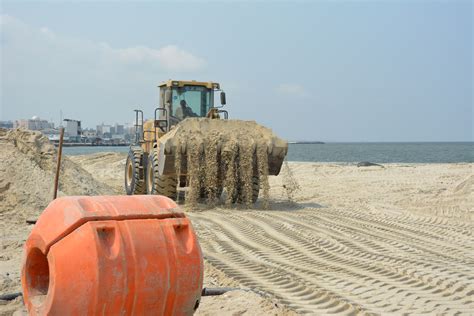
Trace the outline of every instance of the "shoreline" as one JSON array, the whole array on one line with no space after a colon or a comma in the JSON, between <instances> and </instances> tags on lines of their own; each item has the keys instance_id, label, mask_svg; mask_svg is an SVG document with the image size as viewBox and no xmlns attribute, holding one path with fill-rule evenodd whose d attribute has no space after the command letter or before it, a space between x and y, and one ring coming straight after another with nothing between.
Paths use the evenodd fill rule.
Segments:
<instances>
[{"instance_id":1,"label":"shoreline","mask_svg":"<svg viewBox=\"0 0 474 316\"><path fill-rule=\"evenodd\" d=\"M294 162L340 163L357 163L366 161L379 164L398 163L402 164L409 163L474 163L474 157L472 154L472 146L464 144L436 145L428 144L423 146L409 145L395 145L389 144L373 145L335 144L316 145L310 144L289 144L289 148L286 160ZM81 146L65 147L64 154L69 156L103 152L117 152L128 153L128 146Z\"/></svg>"},{"instance_id":2,"label":"shoreline","mask_svg":"<svg viewBox=\"0 0 474 316\"><path fill-rule=\"evenodd\" d=\"M129 144L103 144L95 145L84 143L63 143L63 147L93 147L91 148L98 147L127 147L131 145ZM59 144L58 142L53 142L54 146L58 148Z\"/></svg>"},{"instance_id":3,"label":"shoreline","mask_svg":"<svg viewBox=\"0 0 474 316\"><path fill-rule=\"evenodd\" d=\"M409 165L414 164L418 165L429 164L429 165L434 164L474 164L474 160L470 161L465 161L443 162L386 162L374 160L369 162L385 165L404 165L408 164ZM312 161L290 160L284 160L288 163L293 163L312 164L310 163L319 164L327 164L346 165L351 166L359 163L363 161ZM125 157L127 154L127 152L115 151L98 151L100 152L82 153L75 154L67 153L62 153L68 157L83 156L95 155L108 154L121 154ZM103 146L106 147L124 147L122 146ZM369 168L367 167L359 167L362 168ZM369 167L374 167L373 165Z\"/></svg>"}]
</instances>

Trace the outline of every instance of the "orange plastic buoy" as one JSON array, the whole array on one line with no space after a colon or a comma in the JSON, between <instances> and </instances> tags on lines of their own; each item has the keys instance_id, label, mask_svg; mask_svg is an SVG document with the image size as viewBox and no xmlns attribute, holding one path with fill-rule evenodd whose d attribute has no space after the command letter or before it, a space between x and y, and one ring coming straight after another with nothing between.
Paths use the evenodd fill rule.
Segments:
<instances>
[{"instance_id":1,"label":"orange plastic buoy","mask_svg":"<svg viewBox=\"0 0 474 316\"><path fill-rule=\"evenodd\" d=\"M187 315L192 314L198 306L201 296L203 277L203 262L201 250L190 221L171 199L162 196L142 195L133 196L61 197L50 203L38 220L25 244L21 279L25 305L31 315Z\"/></svg>"}]
</instances>

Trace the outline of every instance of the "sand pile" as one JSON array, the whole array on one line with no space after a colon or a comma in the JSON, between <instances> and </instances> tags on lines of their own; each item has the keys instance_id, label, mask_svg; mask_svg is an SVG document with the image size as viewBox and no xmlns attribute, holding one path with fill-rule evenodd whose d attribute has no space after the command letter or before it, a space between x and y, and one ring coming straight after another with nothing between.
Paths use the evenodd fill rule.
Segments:
<instances>
[{"instance_id":1,"label":"sand pile","mask_svg":"<svg viewBox=\"0 0 474 316\"><path fill-rule=\"evenodd\" d=\"M186 203L195 205L199 200L204 199L207 205L215 205L223 191L225 192L225 204L229 205L237 202L249 207L257 199L259 192L265 208L268 206L269 188L268 178L269 170L269 153L287 147L286 142L275 136L271 130L259 125L253 121L227 120L187 119L180 123L179 126L163 137L160 141L165 147L167 151L175 153L175 166L176 174L187 173L187 179L179 178L179 186L187 186Z\"/></svg>"},{"instance_id":2,"label":"sand pile","mask_svg":"<svg viewBox=\"0 0 474 316\"><path fill-rule=\"evenodd\" d=\"M124 174L126 155L122 153L114 152L100 152L100 153L72 156L67 156L70 160L79 165L91 174L95 179L101 183L105 183L114 189L115 194L119 194L121 195L125 194L124 183Z\"/></svg>"},{"instance_id":3,"label":"sand pile","mask_svg":"<svg viewBox=\"0 0 474 316\"><path fill-rule=\"evenodd\" d=\"M0 209L2 214L15 209L14 216L24 217L37 215L48 205L52 198L54 185L54 176L56 165L56 150L46 137L38 132L22 130L16 130L8 131L0 128L0 142L2 149L0 156ZM98 182L84 169L63 156L58 195L88 195L109 194L113 192L109 186Z\"/></svg>"},{"instance_id":4,"label":"sand pile","mask_svg":"<svg viewBox=\"0 0 474 316\"><path fill-rule=\"evenodd\" d=\"M8 131L0 128L0 266L0 293L18 292L20 288L20 263L23 244L32 226L26 224L25 219L36 219L51 200L53 195L54 179L56 164L56 150L46 137L38 132L19 130ZM58 195L87 195L110 194L114 191L107 185L99 182L80 166L63 156L63 160Z\"/></svg>"}]
</instances>

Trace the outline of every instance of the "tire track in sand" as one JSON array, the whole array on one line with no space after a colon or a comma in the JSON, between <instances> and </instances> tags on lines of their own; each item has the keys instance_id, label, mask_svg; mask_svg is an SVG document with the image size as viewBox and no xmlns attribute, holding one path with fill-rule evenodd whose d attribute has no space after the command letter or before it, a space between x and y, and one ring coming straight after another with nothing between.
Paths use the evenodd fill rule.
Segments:
<instances>
[{"instance_id":1,"label":"tire track in sand","mask_svg":"<svg viewBox=\"0 0 474 316\"><path fill-rule=\"evenodd\" d=\"M349 212L335 209L306 209L299 211L286 212L278 211L250 211L220 210L189 214L198 233L205 258L216 267L245 286L267 292L298 312L326 314L387 313L467 313L474 313L474 265L472 225L451 225L446 222L439 223L427 218ZM455 242L464 239L464 244Z\"/></svg>"}]
</instances>

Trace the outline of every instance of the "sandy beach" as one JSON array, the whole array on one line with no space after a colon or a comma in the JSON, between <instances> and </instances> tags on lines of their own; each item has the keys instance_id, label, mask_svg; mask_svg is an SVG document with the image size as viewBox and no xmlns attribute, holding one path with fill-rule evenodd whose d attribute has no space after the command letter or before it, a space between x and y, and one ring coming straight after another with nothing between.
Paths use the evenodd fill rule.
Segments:
<instances>
[{"instance_id":1,"label":"sandy beach","mask_svg":"<svg viewBox=\"0 0 474 316\"><path fill-rule=\"evenodd\" d=\"M289 315L297 313L324 314L386 313L399 314L474 314L474 232L473 164L385 164L381 167L361 167L351 164L288 162L279 176L270 178L270 206L266 211L258 201L253 209L217 207L209 210L204 206L191 209L183 205L198 234L206 263L205 287L229 286L244 289L220 296L203 298L196 315ZM0 294L20 291L19 274L23 243L32 227L24 221L38 216L51 199L54 167L54 151L33 135L14 136L2 133L0 137L0 243ZM125 155L116 152L66 157L60 187L60 195L78 195L123 194L123 174ZM18 299L0 306L0 315L22 314L22 301Z\"/></svg>"}]
</instances>

